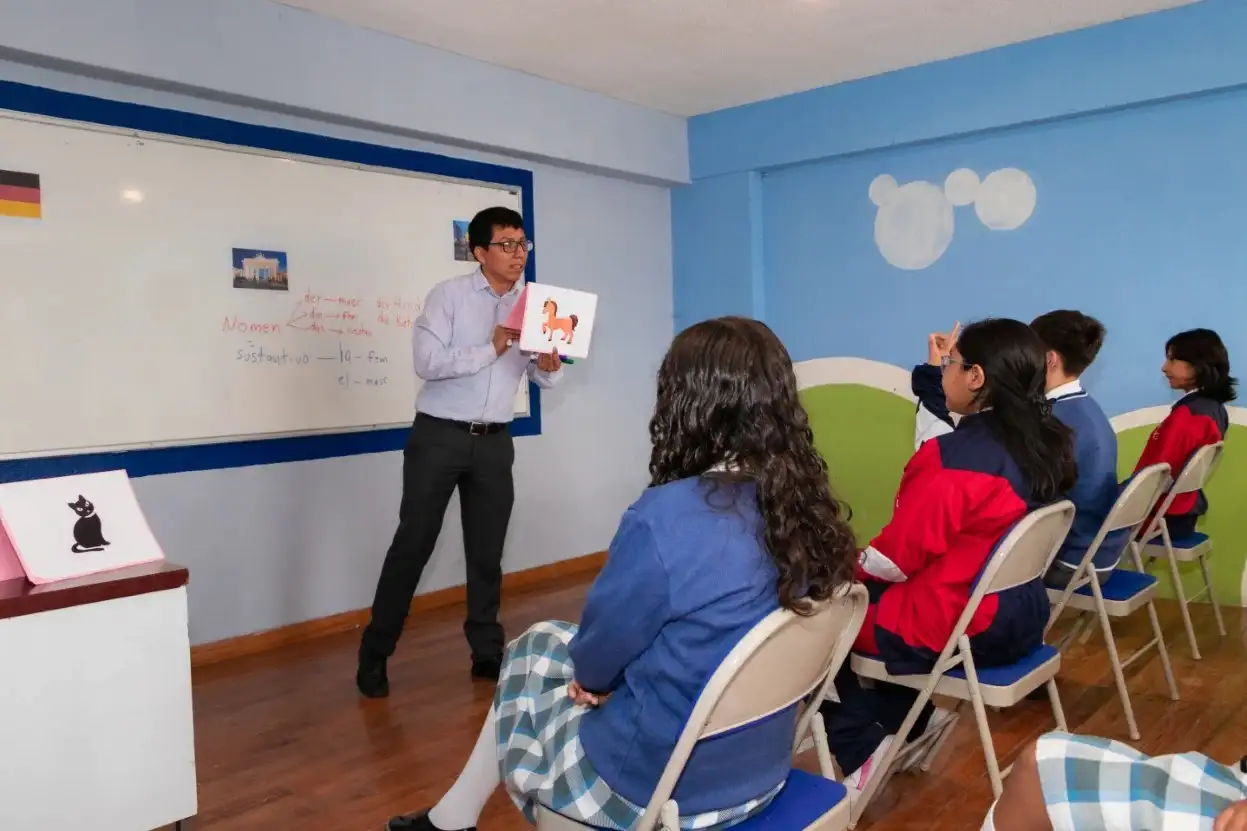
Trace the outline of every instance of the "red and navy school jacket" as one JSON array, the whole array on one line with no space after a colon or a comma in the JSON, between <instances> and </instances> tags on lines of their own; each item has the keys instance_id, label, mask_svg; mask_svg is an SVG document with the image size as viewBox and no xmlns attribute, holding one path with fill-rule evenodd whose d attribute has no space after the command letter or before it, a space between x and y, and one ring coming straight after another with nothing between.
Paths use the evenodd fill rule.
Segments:
<instances>
[{"instance_id":1,"label":"red and navy school jacket","mask_svg":"<svg viewBox=\"0 0 1247 831\"><path fill-rule=\"evenodd\" d=\"M1135 468L1135 474L1144 467L1163 462L1170 464L1171 476L1176 478L1195 451L1202 447L1223 440L1228 429L1228 414L1224 404L1196 391L1186 395L1174 405L1170 413L1152 433ZM1165 516L1203 515L1207 510L1207 501L1202 491L1178 495Z\"/></svg>"},{"instance_id":2,"label":"red and navy school jacket","mask_svg":"<svg viewBox=\"0 0 1247 831\"><path fill-rule=\"evenodd\" d=\"M874 630L859 640L859 648L877 652L897 671L922 672L923 666L901 669L903 658L894 647L932 659L946 646L987 560L1011 527L1035 507L1021 472L989 423L990 412L963 417L955 430L924 442L905 467L891 521L858 556L857 579L892 583L882 592L873 616ZM1039 578L1029 584L984 597L967 630L977 656L986 663L1006 663L1018 659L1041 643L1050 604Z\"/></svg>"}]
</instances>

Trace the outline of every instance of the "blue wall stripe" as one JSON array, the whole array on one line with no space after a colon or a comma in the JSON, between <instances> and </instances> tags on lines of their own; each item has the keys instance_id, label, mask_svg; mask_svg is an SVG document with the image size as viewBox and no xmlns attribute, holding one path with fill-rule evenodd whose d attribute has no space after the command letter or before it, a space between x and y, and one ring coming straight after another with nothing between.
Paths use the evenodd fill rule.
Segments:
<instances>
[{"instance_id":1,"label":"blue wall stripe","mask_svg":"<svg viewBox=\"0 0 1247 831\"><path fill-rule=\"evenodd\" d=\"M1247 82L1247 3L1242 0L1202 0L1180 7L981 52L696 116L688 120L690 167L693 180L745 170L766 169L991 130L1006 125L1027 124L1242 86Z\"/></svg>"},{"instance_id":2,"label":"blue wall stripe","mask_svg":"<svg viewBox=\"0 0 1247 831\"><path fill-rule=\"evenodd\" d=\"M532 172L527 170L279 128L261 126L152 106L117 101L0 80L0 109L24 113L231 145L520 188L527 233L536 241ZM405 444L408 428L381 429L280 438L245 440L99 453L25 458L0 462L0 482L95 472L124 468L131 477L283 463L400 450ZM511 433L518 437L541 434L540 390L530 383L530 415L514 420ZM536 252L528 259L526 281L536 280ZM4 418L20 417L18 413L7 411Z\"/></svg>"}]
</instances>

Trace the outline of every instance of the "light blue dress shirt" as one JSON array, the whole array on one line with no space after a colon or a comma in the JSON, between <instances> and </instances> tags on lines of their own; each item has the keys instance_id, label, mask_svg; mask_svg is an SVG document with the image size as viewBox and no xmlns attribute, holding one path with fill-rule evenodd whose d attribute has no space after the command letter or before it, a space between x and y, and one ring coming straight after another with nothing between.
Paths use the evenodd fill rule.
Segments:
<instances>
[{"instance_id":1,"label":"light blue dress shirt","mask_svg":"<svg viewBox=\"0 0 1247 831\"><path fill-rule=\"evenodd\" d=\"M416 410L429 416L467 422L503 423L512 421L515 401L521 378L526 375L542 388L551 389L562 376L562 369L549 374L537 369L535 356L521 352L516 344L499 356L493 345L493 329L505 321L523 289L522 281L503 295L497 295L479 269L472 273L439 283L429 293L422 312L413 325L413 361L416 374L423 382L416 401Z\"/></svg>"}]
</instances>

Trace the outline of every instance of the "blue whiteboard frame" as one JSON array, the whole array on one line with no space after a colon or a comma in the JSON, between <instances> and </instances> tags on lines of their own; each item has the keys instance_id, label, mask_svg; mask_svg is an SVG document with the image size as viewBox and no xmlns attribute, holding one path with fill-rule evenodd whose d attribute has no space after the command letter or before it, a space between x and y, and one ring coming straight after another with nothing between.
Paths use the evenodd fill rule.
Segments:
<instances>
[{"instance_id":1,"label":"blue whiteboard frame","mask_svg":"<svg viewBox=\"0 0 1247 831\"><path fill-rule=\"evenodd\" d=\"M520 188L523 215L529 237L536 240L532 171L280 128L262 126L164 108L135 104L0 80L0 109L35 115L251 148ZM132 477L273 464L392 451L404 448L410 427L401 427L276 438L250 439L98 453L33 457L0 462L0 482L23 480L123 469ZM541 434L541 401L539 387L530 383L529 416L516 418L511 427L515 437ZM528 260L525 281L535 281L536 251Z\"/></svg>"}]
</instances>

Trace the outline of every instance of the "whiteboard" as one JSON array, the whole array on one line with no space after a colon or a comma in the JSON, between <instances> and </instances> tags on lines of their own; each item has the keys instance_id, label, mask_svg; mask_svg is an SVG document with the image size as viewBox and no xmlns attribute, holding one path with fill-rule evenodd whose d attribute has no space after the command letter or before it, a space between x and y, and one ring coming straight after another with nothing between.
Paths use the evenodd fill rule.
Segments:
<instances>
[{"instance_id":1,"label":"whiteboard","mask_svg":"<svg viewBox=\"0 0 1247 831\"><path fill-rule=\"evenodd\" d=\"M313 159L0 112L0 170L38 174L41 219L0 215L0 349L5 350L4 416L0 421L0 459L387 427L411 423L417 386L411 359L412 326L428 291L439 281L474 270L476 264L455 259L455 224L494 204L521 210L519 189ZM528 413L527 382L517 390L516 413Z\"/></svg>"}]
</instances>

